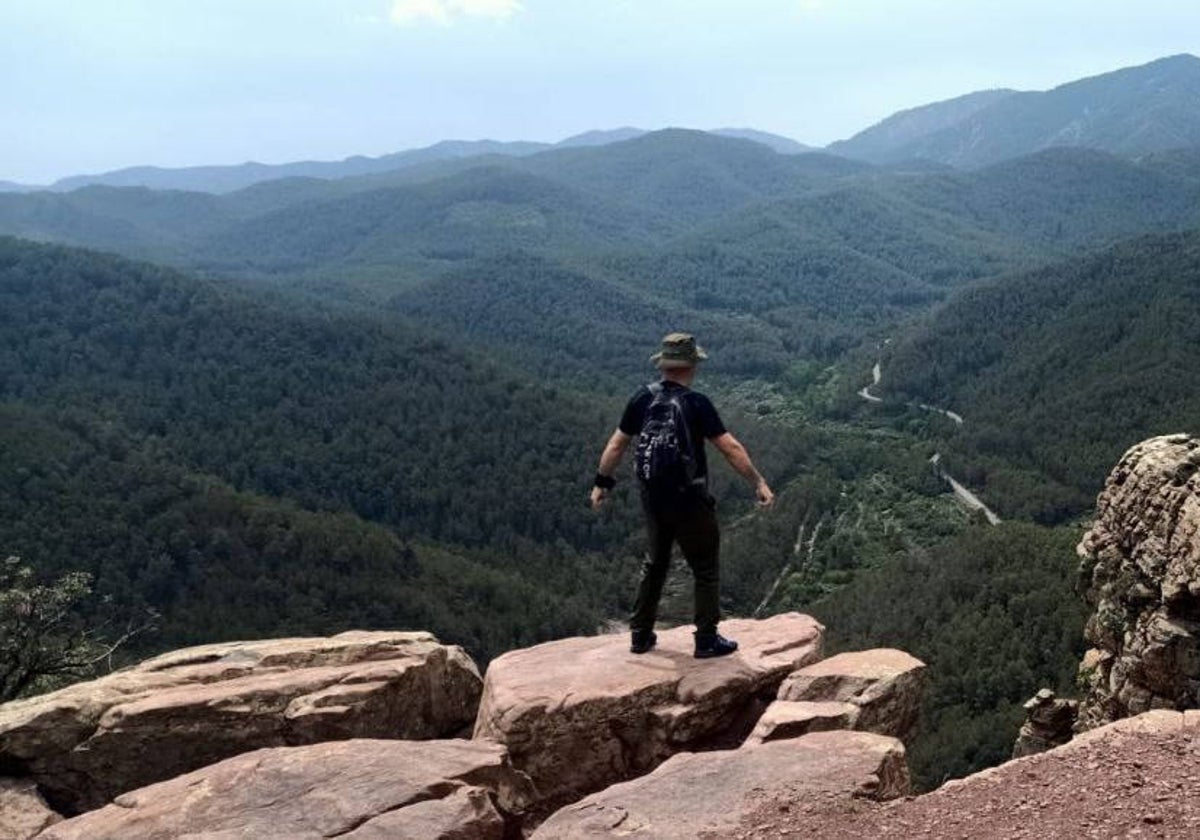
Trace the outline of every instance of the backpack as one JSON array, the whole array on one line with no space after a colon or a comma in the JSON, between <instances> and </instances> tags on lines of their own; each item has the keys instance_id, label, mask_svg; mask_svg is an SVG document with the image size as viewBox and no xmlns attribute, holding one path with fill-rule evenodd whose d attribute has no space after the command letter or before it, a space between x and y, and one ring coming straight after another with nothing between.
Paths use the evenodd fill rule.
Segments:
<instances>
[{"instance_id":1,"label":"backpack","mask_svg":"<svg viewBox=\"0 0 1200 840\"><path fill-rule=\"evenodd\" d=\"M635 469L639 481L655 495L662 497L682 496L703 480L696 477L696 462L690 430L679 394L671 392L660 383L654 383L648 386L653 398L646 410L635 452Z\"/></svg>"}]
</instances>

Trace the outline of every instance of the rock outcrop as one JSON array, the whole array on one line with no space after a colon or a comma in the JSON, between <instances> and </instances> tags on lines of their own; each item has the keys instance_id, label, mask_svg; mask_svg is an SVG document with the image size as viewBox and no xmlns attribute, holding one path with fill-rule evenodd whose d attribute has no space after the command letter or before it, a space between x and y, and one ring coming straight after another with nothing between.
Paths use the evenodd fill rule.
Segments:
<instances>
[{"instance_id":1,"label":"rock outcrop","mask_svg":"<svg viewBox=\"0 0 1200 840\"><path fill-rule=\"evenodd\" d=\"M29 840L49 826L59 821L61 817L49 808L32 781L0 778L0 840Z\"/></svg>"},{"instance_id":2,"label":"rock outcrop","mask_svg":"<svg viewBox=\"0 0 1200 840\"><path fill-rule=\"evenodd\" d=\"M617 785L558 811L532 835L535 840L580 840L584 838L644 837L656 840L694 840L701 837L730 838L755 825L758 813L764 811L793 822L815 802L845 801L857 796L885 801L908 793L909 779L903 744L895 739L870 733L834 731L811 734L801 738L727 751L676 755L645 777Z\"/></svg>"},{"instance_id":3,"label":"rock outcrop","mask_svg":"<svg viewBox=\"0 0 1200 840\"><path fill-rule=\"evenodd\" d=\"M1097 519L1079 546L1081 581L1092 612L1084 632L1092 646L1079 673L1087 691L1081 706L1078 728L1087 729L1152 709L1182 709L1200 706L1200 441L1182 434L1148 440L1130 449L1112 472L1098 501Z\"/></svg>"},{"instance_id":4,"label":"rock outcrop","mask_svg":"<svg viewBox=\"0 0 1200 840\"><path fill-rule=\"evenodd\" d=\"M610 636L568 639L508 653L491 662L474 737L495 740L508 746L514 765L531 776L545 807L565 803L653 769L675 753L714 746L736 746L748 733L784 678L796 669L820 659L823 627L810 617L793 613L762 620L729 620L722 628L742 646L736 655L716 660L694 660L691 629L679 628L659 633L658 648L645 655L630 654L626 637Z\"/></svg>"},{"instance_id":5,"label":"rock outcrop","mask_svg":"<svg viewBox=\"0 0 1200 840\"><path fill-rule=\"evenodd\" d=\"M1013 758L1019 758L1043 752L1071 740L1078 714L1078 700L1059 698L1051 689L1042 689L1032 698L1024 704L1026 718L1019 732L1013 751Z\"/></svg>"},{"instance_id":6,"label":"rock outcrop","mask_svg":"<svg viewBox=\"0 0 1200 840\"><path fill-rule=\"evenodd\" d=\"M424 741L349 740L299 747L271 748L237 756L209 767L119 796L111 805L58 824L39 835L38 840L219 840L322 840L333 837L352 840L502 840L513 833L505 817L523 808L530 792L527 778L513 770L502 746L464 740Z\"/></svg>"},{"instance_id":7,"label":"rock outcrop","mask_svg":"<svg viewBox=\"0 0 1200 840\"><path fill-rule=\"evenodd\" d=\"M854 730L860 709L853 704L840 702L818 702L777 700L767 708L743 746L751 746L772 741L795 738L814 732L837 730Z\"/></svg>"},{"instance_id":8,"label":"rock outcrop","mask_svg":"<svg viewBox=\"0 0 1200 840\"><path fill-rule=\"evenodd\" d=\"M877 649L840 654L799 669L788 677L779 689L778 700L783 701L827 704L837 703L851 705L854 710L847 710L849 728L893 736L907 742L913 736L918 721L925 681L925 664L911 655L897 649ZM797 724L794 716L816 710L791 706L769 712L764 728L773 721L790 714L793 729ZM822 713L827 715L831 710L826 706Z\"/></svg>"},{"instance_id":9,"label":"rock outcrop","mask_svg":"<svg viewBox=\"0 0 1200 840\"><path fill-rule=\"evenodd\" d=\"M462 733L474 719L482 684L476 666L460 648L441 645L430 634L353 632L326 638L219 644L176 651L88 683L0 707L0 765L22 769L61 812L73 814L102 806L120 794L258 748L357 738L429 739Z\"/></svg>"}]
</instances>

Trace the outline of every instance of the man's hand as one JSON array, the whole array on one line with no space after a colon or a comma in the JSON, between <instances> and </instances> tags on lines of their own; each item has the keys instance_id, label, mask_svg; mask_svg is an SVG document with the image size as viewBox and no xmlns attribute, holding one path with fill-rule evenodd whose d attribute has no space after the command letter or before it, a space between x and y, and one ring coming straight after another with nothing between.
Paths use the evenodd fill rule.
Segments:
<instances>
[{"instance_id":1,"label":"man's hand","mask_svg":"<svg viewBox=\"0 0 1200 840\"><path fill-rule=\"evenodd\" d=\"M774 506L775 498L774 494L765 480L760 480L756 486L756 491L757 503L760 508L769 509Z\"/></svg>"},{"instance_id":2,"label":"man's hand","mask_svg":"<svg viewBox=\"0 0 1200 840\"><path fill-rule=\"evenodd\" d=\"M597 486L592 488L590 499L591 508L595 511L600 511L607 499L610 491Z\"/></svg>"}]
</instances>

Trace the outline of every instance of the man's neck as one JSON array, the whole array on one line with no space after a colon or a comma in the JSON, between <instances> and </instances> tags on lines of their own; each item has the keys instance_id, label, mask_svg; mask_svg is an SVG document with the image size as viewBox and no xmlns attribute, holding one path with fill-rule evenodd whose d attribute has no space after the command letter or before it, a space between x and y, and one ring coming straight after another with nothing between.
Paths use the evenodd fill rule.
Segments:
<instances>
[{"instance_id":1,"label":"man's neck","mask_svg":"<svg viewBox=\"0 0 1200 840\"><path fill-rule=\"evenodd\" d=\"M684 387L690 387L694 379L694 375L688 375L682 376L665 373L662 374L662 381L665 383L669 382Z\"/></svg>"}]
</instances>

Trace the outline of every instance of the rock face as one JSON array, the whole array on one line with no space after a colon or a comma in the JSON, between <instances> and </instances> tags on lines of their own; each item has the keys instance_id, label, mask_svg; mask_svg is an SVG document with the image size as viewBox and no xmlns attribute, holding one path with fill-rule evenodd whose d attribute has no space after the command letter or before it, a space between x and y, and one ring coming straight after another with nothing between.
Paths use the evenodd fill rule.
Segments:
<instances>
[{"instance_id":1,"label":"rock face","mask_svg":"<svg viewBox=\"0 0 1200 840\"><path fill-rule=\"evenodd\" d=\"M692 658L693 638L688 627L661 632L657 649L645 655L630 654L626 637L606 636L568 639L508 653L491 662L474 736L506 744L515 766L530 775L545 805L566 802L651 770L673 754L692 749L740 743L787 674L820 658L823 628L811 617L793 613L762 620L731 620L722 624L722 631L741 643L737 654L712 661Z\"/></svg>"},{"instance_id":2,"label":"rock face","mask_svg":"<svg viewBox=\"0 0 1200 840\"><path fill-rule=\"evenodd\" d=\"M321 840L335 836L347 840L500 840L506 836L506 815L522 809L530 792L528 780L512 769L502 746L469 741L403 741L349 740L299 747L272 748L244 754L188 774L119 796L113 804L51 827L37 840L235 840Z\"/></svg>"},{"instance_id":3,"label":"rock face","mask_svg":"<svg viewBox=\"0 0 1200 840\"><path fill-rule=\"evenodd\" d=\"M62 819L58 814L50 810L32 782L27 780L0 779L0 840L30 840L42 830Z\"/></svg>"},{"instance_id":4,"label":"rock face","mask_svg":"<svg viewBox=\"0 0 1200 840\"><path fill-rule=\"evenodd\" d=\"M102 806L117 795L258 748L357 738L421 739L450 736L471 725L482 685L475 664L458 648L441 645L427 633L352 633L332 637L212 645L173 652L94 681L0 707L0 765L22 768L60 811L72 814Z\"/></svg>"},{"instance_id":5,"label":"rock face","mask_svg":"<svg viewBox=\"0 0 1200 840\"><path fill-rule=\"evenodd\" d=\"M677 755L645 777L611 787L557 812L531 836L536 840L631 837L658 840L694 840L701 837L728 838L754 825L761 810L795 821L795 813L814 802L859 797L882 800L895 798L908 793L909 781L903 745L895 739L870 733L834 731L811 734L801 738L728 751Z\"/></svg>"},{"instance_id":6,"label":"rock face","mask_svg":"<svg viewBox=\"0 0 1200 840\"><path fill-rule=\"evenodd\" d=\"M1042 689L1032 698L1024 704L1026 719L1019 732L1013 751L1013 758L1019 758L1039 753L1061 745L1071 740L1078 714L1078 701L1058 698L1051 689Z\"/></svg>"},{"instance_id":7,"label":"rock face","mask_svg":"<svg viewBox=\"0 0 1200 840\"><path fill-rule=\"evenodd\" d=\"M1092 646L1080 670L1086 689L1077 728L1089 729L1117 719L1158 708L1179 709L1200 706L1200 441L1183 434L1151 439L1131 448L1112 472L1098 501L1097 519L1079 546L1081 580L1087 601L1094 611L1085 628L1085 636Z\"/></svg>"},{"instance_id":8,"label":"rock face","mask_svg":"<svg viewBox=\"0 0 1200 840\"><path fill-rule=\"evenodd\" d=\"M854 730L860 708L850 703L795 701L780 700L773 703L766 710L744 745L750 746L773 741L795 738L814 732L836 730Z\"/></svg>"},{"instance_id":9,"label":"rock face","mask_svg":"<svg viewBox=\"0 0 1200 840\"><path fill-rule=\"evenodd\" d=\"M877 649L867 651L844 653L802 668L789 676L779 689L778 698L782 701L803 701L813 703L844 703L854 706L856 711L851 715L850 728L893 736L905 741L912 737L918 720L927 667L921 661L902 651L894 649Z\"/></svg>"}]
</instances>

